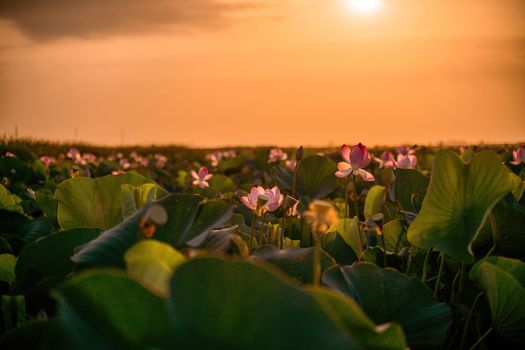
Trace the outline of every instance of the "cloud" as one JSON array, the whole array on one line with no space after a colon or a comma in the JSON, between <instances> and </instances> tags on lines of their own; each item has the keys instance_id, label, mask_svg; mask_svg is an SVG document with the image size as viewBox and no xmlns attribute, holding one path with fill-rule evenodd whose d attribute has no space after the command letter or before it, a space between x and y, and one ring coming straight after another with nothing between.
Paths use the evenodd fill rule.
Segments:
<instances>
[{"instance_id":1,"label":"cloud","mask_svg":"<svg viewBox=\"0 0 525 350\"><path fill-rule=\"evenodd\" d=\"M225 24L228 14L238 11L260 7L258 5L247 0L240 0L236 3L212 0L38 0L0 0L0 18L8 21L15 25L19 30L33 40L49 40L67 37L77 37L86 38L112 35L141 33L162 30L171 26L200 27L215 27Z\"/></svg>"}]
</instances>

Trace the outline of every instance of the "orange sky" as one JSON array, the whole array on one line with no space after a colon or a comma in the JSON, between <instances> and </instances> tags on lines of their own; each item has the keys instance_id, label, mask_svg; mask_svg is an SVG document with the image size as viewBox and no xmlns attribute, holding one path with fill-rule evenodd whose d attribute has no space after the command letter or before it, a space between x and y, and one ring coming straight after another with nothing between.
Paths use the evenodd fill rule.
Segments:
<instances>
[{"instance_id":1,"label":"orange sky","mask_svg":"<svg viewBox=\"0 0 525 350\"><path fill-rule=\"evenodd\" d=\"M93 0L84 4L70 0L12 1L0 0L0 134L12 134L16 125L20 135L56 140L78 140L101 144L140 143L176 143L199 147L233 145L336 145L361 141L367 144L495 142L523 142L525 138L525 0L384 0L376 12L365 14L355 11L346 0L233 0L217 2L212 0Z\"/></svg>"}]
</instances>

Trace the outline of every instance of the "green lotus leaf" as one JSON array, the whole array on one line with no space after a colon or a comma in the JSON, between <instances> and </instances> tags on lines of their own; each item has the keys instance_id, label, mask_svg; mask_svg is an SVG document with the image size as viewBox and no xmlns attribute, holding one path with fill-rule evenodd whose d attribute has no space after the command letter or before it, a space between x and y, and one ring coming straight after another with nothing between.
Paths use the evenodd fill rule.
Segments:
<instances>
[{"instance_id":1,"label":"green lotus leaf","mask_svg":"<svg viewBox=\"0 0 525 350\"><path fill-rule=\"evenodd\" d=\"M179 346L196 348L273 349L362 349L363 338L340 327L353 322L355 327L371 329L373 324L363 316L357 307L348 306L339 313L345 314L345 320L341 322L341 316L327 310L326 303L320 304L318 294L303 290L279 273L248 262L228 262L213 258L198 258L187 262L177 269L171 281L171 297L169 301L171 320L171 331Z\"/></svg>"},{"instance_id":2,"label":"green lotus leaf","mask_svg":"<svg viewBox=\"0 0 525 350\"><path fill-rule=\"evenodd\" d=\"M525 263L518 260L502 257L489 257L477 262L472 268L469 273L469 278L482 288L484 291L489 303L493 325L496 332L505 339L521 343L525 342Z\"/></svg>"},{"instance_id":3,"label":"green lotus leaf","mask_svg":"<svg viewBox=\"0 0 525 350\"><path fill-rule=\"evenodd\" d=\"M400 204L403 209L407 211L416 212L418 208L414 207L414 200L417 196L421 196L428 187L430 179L418 170L414 169L396 169L395 172L394 191L396 199Z\"/></svg>"},{"instance_id":4,"label":"green lotus leaf","mask_svg":"<svg viewBox=\"0 0 525 350\"><path fill-rule=\"evenodd\" d=\"M444 341L448 328L451 323L451 315L449 307L443 303L438 303L433 296L431 291L418 279L404 275L396 270L389 268L383 269L373 264L364 262L342 267L334 267L326 271L322 277L323 283L333 289L341 292L354 299L368 316L377 324L382 324L390 322L397 322L402 326L409 346L415 349L440 348Z\"/></svg>"},{"instance_id":5,"label":"green lotus leaf","mask_svg":"<svg viewBox=\"0 0 525 350\"><path fill-rule=\"evenodd\" d=\"M98 228L102 230L110 229L120 223L124 218L121 199L122 197L122 185L126 184L137 187L148 183L155 184L153 181L135 173L128 173L120 175L110 175L97 178L77 177L67 180L59 184L55 192L54 197L58 202L57 219L62 229L67 229L81 227ZM157 199L162 197L167 193L157 184Z\"/></svg>"},{"instance_id":6,"label":"green lotus leaf","mask_svg":"<svg viewBox=\"0 0 525 350\"><path fill-rule=\"evenodd\" d=\"M24 289L33 285L43 278L50 277L64 277L73 271L75 265L70 259L74 254L76 248L96 238L101 231L98 229L87 229L77 228L56 233L42 238L34 242L27 244L21 251L16 267L16 272L17 284Z\"/></svg>"},{"instance_id":7,"label":"green lotus leaf","mask_svg":"<svg viewBox=\"0 0 525 350\"><path fill-rule=\"evenodd\" d=\"M8 189L4 185L0 184L0 209L17 212L24 215L24 211L21 205L22 200L14 194L10 193Z\"/></svg>"},{"instance_id":8,"label":"green lotus leaf","mask_svg":"<svg viewBox=\"0 0 525 350\"><path fill-rule=\"evenodd\" d=\"M494 207L491 215L491 219L494 222L487 222L491 227L490 231L493 231L493 237L496 246L497 252L508 257L525 260L525 212L524 207L519 204L514 202L508 203L504 200L502 200Z\"/></svg>"},{"instance_id":9,"label":"green lotus leaf","mask_svg":"<svg viewBox=\"0 0 525 350\"><path fill-rule=\"evenodd\" d=\"M27 322L7 333L0 340L0 347L4 350L17 350L21 349L44 350L73 350L75 345L70 342L61 326L59 321L55 319L51 320L36 320Z\"/></svg>"},{"instance_id":10,"label":"green lotus leaf","mask_svg":"<svg viewBox=\"0 0 525 350\"><path fill-rule=\"evenodd\" d=\"M121 185L121 200L123 215L124 219L134 214L148 202L153 201L165 195L166 194L164 190L161 190L161 194L158 193L160 187L153 183L146 183L139 186L134 186L129 184L125 184Z\"/></svg>"},{"instance_id":11,"label":"green lotus leaf","mask_svg":"<svg viewBox=\"0 0 525 350\"><path fill-rule=\"evenodd\" d=\"M383 206L385 202L386 198L386 187L378 185L375 185L370 188L366 197L364 209L364 215L366 219L370 218L375 214L383 212Z\"/></svg>"},{"instance_id":12,"label":"green lotus leaf","mask_svg":"<svg viewBox=\"0 0 525 350\"><path fill-rule=\"evenodd\" d=\"M327 232L337 232L342 237L346 244L352 248L354 252L357 257L361 256L363 252L363 246L366 241L366 237L364 233L359 227L360 223L358 217L351 218L344 218L340 220L329 228Z\"/></svg>"},{"instance_id":13,"label":"green lotus leaf","mask_svg":"<svg viewBox=\"0 0 525 350\"><path fill-rule=\"evenodd\" d=\"M272 246L264 246L256 250L252 255L252 259L266 262L275 266L284 272L292 278L303 283L313 283L313 273L314 247L304 248L293 248L282 250ZM321 272L336 264L335 260L325 252L321 250Z\"/></svg>"},{"instance_id":14,"label":"green lotus leaf","mask_svg":"<svg viewBox=\"0 0 525 350\"><path fill-rule=\"evenodd\" d=\"M154 235L155 239L173 245L176 249L193 243L197 245L204 240L212 228L220 227L229 220L232 213L232 209L229 204L219 200L204 200L201 196L190 194L172 194L154 202L150 202L140 210L117 226L104 232L96 239L92 241L76 253L72 258L74 262L83 267L116 267L125 268L124 253L139 240L139 226L142 218L150 206L157 205L163 206L168 215L168 221L163 225L158 225Z\"/></svg>"},{"instance_id":15,"label":"green lotus leaf","mask_svg":"<svg viewBox=\"0 0 525 350\"><path fill-rule=\"evenodd\" d=\"M184 262L185 257L170 245L153 239L147 239L139 242L129 249L125 254L124 258L126 263L128 275L155 294L162 297L167 297L169 290L169 281L173 272L176 267Z\"/></svg>"},{"instance_id":16,"label":"green lotus leaf","mask_svg":"<svg viewBox=\"0 0 525 350\"><path fill-rule=\"evenodd\" d=\"M354 300L343 296L323 288L307 288L307 290L332 317L336 322L340 329L344 329L355 341L359 343L361 349L372 349L376 350L385 349L407 349L405 337L401 326L397 324L392 323L376 326L366 315Z\"/></svg>"},{"instance_id":17,"label":"green lotus leaf","mask_svg":"<svg viewBox=\"0 0 525 350\"><path fill-rule=\"evenodd\" d=\"M77 276L70 280L59 290L55 294L58 304L58 315L64 329L75 342L80 349L141 349L157 347L166 348L168 333L168 321L163 299L152 294L139 284L118 271L104 270L94 270Z\"/></svg>"},{"instance_id":18,"label":"green lotus leaf","mask_svg":"<svg viewBox=\"0 0 525 350\"><path fill-rule=\"evenodd\" d=\"M0 280L9 284L13 284L15 280L15 268L17 259L14 255L10 254L0 254Z\"/></svg>"},{"instance_id":19,"label":"green lotus leaf","mask_svg":"<svg viewBox=\"0 0 525 350\"><path fill-rule=\"evenodd\" d=\"M500 157L494 151L485 151L480 153L473 158L472 162L467 164L452 151L440 151L436 154L433 166L430 187L424 200L421 211L409 228L407 236L411 243L422 248L434 247L461 262L472 263L474 259L471 246L492 207L508 193L514 190L519 184L520 180L503 165Z\"/></svg>"},{"instance_id":20,"label":"green lotus leaf","mask_svg":"<svg viewBox=\"0 0 525 350\"><path fill-rule=\"evenodd\" d=\"M404 247L410 245L406 237L406 232L401 224L400 220L396 219L384 224L383 229L383 235L387 252L397 253Z\"/></svg>"},{"instance_id":21,"label":"green lotus leaf","mask_svg":"<svg viewBox=\"0 0 525 350\"><path fill-rule=\"evenodd\" d=\"M315 155L303 159L298 164L296 176L296 192L299 197L306 196L312 199L317 199L324 198L338 187L338 181L334 174L337 170L336 164L331 160L325 157Z\"/></svg>"}]
</instances>

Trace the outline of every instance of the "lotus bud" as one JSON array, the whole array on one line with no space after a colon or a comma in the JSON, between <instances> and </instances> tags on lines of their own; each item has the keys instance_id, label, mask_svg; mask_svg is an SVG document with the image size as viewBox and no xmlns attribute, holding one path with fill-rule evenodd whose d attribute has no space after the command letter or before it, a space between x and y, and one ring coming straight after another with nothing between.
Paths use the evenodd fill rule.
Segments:
<instances>
[{"instance_id":1,"label":"lotus bud","mask_svg":"<svg viewBox=\"0 0 525 350\"><path fill-rule=\"evenodd\" d=\"M361 143L359 143L359 144L353 147L352 148L350 154L350 163L354 166L362 169L369 165L370 161L371 161L371 157L366 147Z\"/></svg>"},{"instance_id":2,"label":"lotus bud","mask_svg":"<svg viewBox=\"0 0 525 350\"><path fill-rule=\"evenodd\" d=\"M303 146L300 146L296 151L296 155L295 157L297 162L300 162L298 161L302 160L304 154L304 150Z\"/></svg>"}]
</instances>

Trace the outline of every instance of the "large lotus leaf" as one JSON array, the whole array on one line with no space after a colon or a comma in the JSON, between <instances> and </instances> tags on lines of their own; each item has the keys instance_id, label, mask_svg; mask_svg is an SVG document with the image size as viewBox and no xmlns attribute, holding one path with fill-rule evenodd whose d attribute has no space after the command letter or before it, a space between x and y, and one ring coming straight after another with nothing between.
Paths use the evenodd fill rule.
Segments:
<instances>
[{"instance_id":1,"label":"large lotus leaf","mask_svg":"<svg viewBox=\"0 0 525 350\"><path fill-rule=\"evenodd\" d=\"M437 302L430 291L420 280L413 277L409 277L391 268L382 269L373 264L364 262L342 267L334 267L323 273L322 280L324 284L353 298L361 307L366 314L377 324L396 322L402 325L408 343L411 348L417 349L440 348L445 338L448 328L451 323L451 314L449 308L446 304Z\"/></svg>"},{"instance_id":2,"label":"large lotus leaf","mask_svg":"<svg viewBox=\"0 0 525 350\"><path fill-rule=\"evenodd\" d=\"M407 236L409 241L416 246L423 248L435 247L461 262L472 263L474 259L471 246L492 207L508 193L514 190L520 183L519 179L503 165L500 157L494 151L484 151L475 156L471 163L467 164L452 151L440 151L436 154L433 166L430 186L422 207L421 211L409 228Z\"/></svg>"},{"instance_id":3,"label":"large lotus leaf","mask_svg":"<svg viewBox=\"0 0 525 350\"><path fill-rule=\"evenodd\" d=\"M145 203L156 200L166 194L164 190L161 190L162 194L158 195L159 186L153 183L146 183L139 186L135 186L128 184L123 184L121 187L121 200L123 215L124 219L132 215L145 205Z\"/></svg>"},{"instance_id":4,"label":"large lotus leaf","mask_svg":"<svg viewBox=\"0 0 525 350\"><path fill-rule=\"evenodd\" d=\"M17 284L22 288L26 288L46 277L64 277L73 271L75 265L70 259L73 255L76 248L96 238L101 231L98 229L84 229L78 228L59 232L30 243L23 248L20 254L16 267Z\"/></svg>"},{"instance_id":5,"label":"large lotus leaf","mask_svg":"<svg viewBox=\"0 0 525 350\"><path fill-rule=\"evenodd\" d=\"M510 204L505 201L500 201L494 208L490 219L495 221L490 223L490 227L494 226L494 236L497 251L508 257L525 260L525 211L521 205L515 202Z\"/></svg>"},{"instance_id":6,"label":"large lotus leaf","mask_svg":"<svg viewBox=\"0 0 525 350\"><path fill-rule=\"evenodd\" d=\"M120 175L110 175L93 179L88 177L76 177L65 181L59 184L55 192L54 197L58 202L57 218L60 225L63 229L82 227L98 228L102 230L107 230L117 225L124 219L121 200L122 188L121 186L127 184L134 186L139 186L148 183L154 184L154 181L135 173L128 173ZM158 186L157 195L158 199L167 193Z\"/></svg>"},{"instance_id":7,"label":"large lotus leaf","mask_svg":"<svg viewBox=\"0 0 525 350\"><path fill-rule=\"evenodd\" d=\"M8 189L4 185L0 184L0 209L17 212L23 215L24 211L21 205L22 200L14 194L10 193Z\"/></svg>"},{"instance_id":8,"label":"large lotus leaf","mask_svg":"<svg viewBox=\"0 0 525 350\"><path fill-rule=\"evenodd\" d=\"M472 280L484 290L490 306L492 321L496 332L503 337L509 340L519 342L525 342L525 263L518 260L502 257L488 257L476 263L469 272L469 278Z\"/></svg>"},{"instance_id":9,"label":"large lotus leaf","mask_svg":"<svg viewBox=\"0 0 525 350\"><path fill-rule=\"evenodd\" d=\"M328 313L312 294L301 289L279 273L249 262L228 262L214 258L198 258L187 262L177 269L171 281L171 296L169 300L173 336L181 347L202 348L257 349L357 349L362 341L355 339L339 327L340 323L332 318L337 316ZM363 328L371 326L369 322L362 320L355 323L363 322Z\"/></svg>"},{"instance_id":10,"label":"large lotus leaf","mask_svg":"<svg viewBox=\"0 0 525 350\"><path fill-rule=\"evenodd\" d=\"M401 205L404 210L413 212L417 211L413 204L413 200L415 196L421 196L428 186L430 179L418 170L414 169L396 169L395 171L394 192L397 200Z\"/></svg>"},{"instance_id":11,"label":"large lotus leaf","mask_svg":"<svg viewBox=\"0 0 525 350\"><path fill-rule=\"evenodd\" d=\"M360 228L360 223L358 217L351 218L344 218L340 220L329 228L327 232L337 232L342 237L346 244L352 248L354 252L357 257L361 256L363 252L363 246L366 241L366 237L364 233Z\"/></svg>"},{"instance_id":12,"label":"large lotus leaf","mask_svg":"<svg viewBox=\"0 0 525 350\"><path fill-rule=\"evenodd\" d=\"M287 274L292 278L304 283L313 283L313 273L314 269L313 265L314 257L314 247L304 248L293 248L282 250L272 246L265 246L253 252L252 258L256 260L262 260L275 266ZM335 260L325 252L321 250L321 272L336 264Z\"/></svg>"},{"instance_id":13,"label":"large lotus leaf","mask_svg":"<svg viewBox=\"0 0 525 350\"><path fill-rule=\"evenodd\" d=\"M330 232L321 236L320 239L323 250L327 252L330 256L334 258L337 263L341 265L348 265L358 260L358 259L352 247L347 244L342 237L338 232Z\"/></svg>"},{"instance_id":14,"label":"large lotus leaf","mask_svg":"<svg viewBox=\"0 0 525 350\"><path fill-rule=\"evenodd\" d=\"M141 219L151 205L162 205L168 214L167 224L157 226L155 233L155 239L171 244L177 248L185 246L191 241L204 239L211 229L220 226L228 220L232 212L231 208L227 203L217 200L204 201L201 196L190 194L172 194L154 202L149 203L136 213L117 226L104 232L96 239L85 246L72 257L73 261L82 266L115 267L125 268L124 253L139 240L139 227Z\"/></svg>"},{"instance_id":15,"label":"large lotus leaf","mask_svg":"<svg viewBox=\"0 0 525 350\"><path fill-rule=\"evenodd\" d=\"M337 170L336 164L331 160L321 156L315 155L303 159L298 164L296 176L296 191L299 197L306 196L315 199L324 198L338 187L338 181L334 174Z\"/></svg>"},{"instance_id":16,"label":"large lotus leaf","mask_svg":"<svg viewBox=\"0 0 525 350\"><path fill-rule=\"evenodd\" d=\"M385 242L386 251L389 252L397 253L404 247L409 245L406 237L406 233L400 221L401 220L396 219L389 222L384 225L382 234Z\"/></svg>"},{"instance_id":17,"label":"large lotus leaf","mask_svg":"<svg viewBox=\"0 0 525 350\"><path fill-rule=\"evenodd\" d=\"M387 324L376 326L366 315L353 299L342 296L327 289L321 288L309 288L308 290L317 300L327 313L333 316L332 319L336 321L340 329L344 329L349 334L359 343L361 349L369 349L373 350L388 349L406 349L407 347L403 331L401 326L397 324Z\"/></svg>"},{"instance_id":18,"label":"large lotus leaf","mask_svg":"<svg viewBox=\"0 0 525 350\"><path fill-rule=\"evenodd\" d=\"M77 276L68 282L59 290L55 294L58 304L58 315L65 330L76 342L78 347L82 349L143 349L156 347L165 348L167 343L168 322L164 300L156 296L121 272L108 270L95 270Z\"/></svg>"},{"instance_id":19,"label":"large lotus leaf","mask_svg":"<svg viewBox=\"0 0 525 350\"><path fill-rule=\"evenodd\" d=\"M10 254L0 254L0 280L9 284L13 284L15 280L15 268L17 259L14 255Z\"/></svg>"},{"instance_id":20,"label":"large lotus leaf","mask_svg":"<svg viewBox=\"0 0 525 350\"><path fill-rule=\"evenodd\" d=\"M170 245L153 239L147 239L139 242L129 249L125 254L125 258L128 275L156 295L163 297L167 297L169 290L169 281L173 272L176 267L184 262L185 257Z\"/></svg>"},{"instance_id":21,"label":"large lotus leaf","mask_svg":"<svg viewBox=\"0 0 525 350\"><path fill-rule=\"evenodd\" d=\"M375 185L370 188L366 197L364 209L364 215L366 219L370 218L374 215L378 213L383 213L383 206L385 202L386 198L386 187L378 185Z\"/></svg>"}]
</instances>

